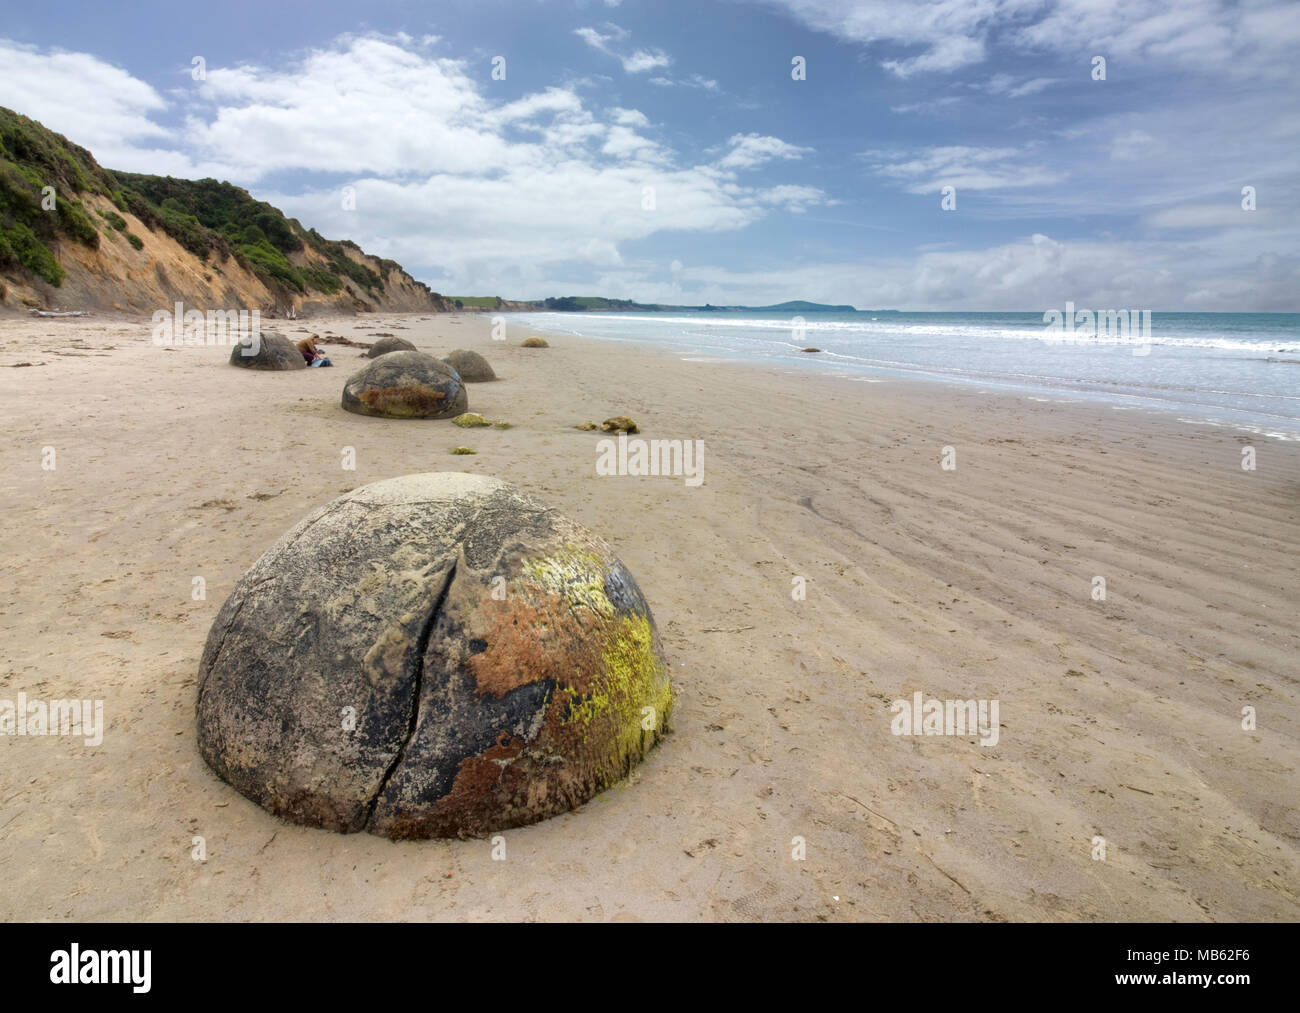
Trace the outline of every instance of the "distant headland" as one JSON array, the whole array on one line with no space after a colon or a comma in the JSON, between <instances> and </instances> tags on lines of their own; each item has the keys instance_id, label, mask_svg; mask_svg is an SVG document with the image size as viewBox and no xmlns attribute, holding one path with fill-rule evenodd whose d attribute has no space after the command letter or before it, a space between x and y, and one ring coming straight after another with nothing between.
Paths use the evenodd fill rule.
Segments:
<instances>
[{"instance_id":1,"label":"distant headland","mask_svg":"<svg viewBox=\"0 0 1300 1013\"><path fill-rule=\"evenodd\" d=\"M533 301L509 301L496 297L459 297L450 299L457 309L475 310L509 309L515 311L594 312L752 312L799 313L827 312L846 313L864 312L851 305L835 305L796 300L762 306L728 305L720 306L709 304L697 305L655 304L593 296L566 296ZM899 310L871 310L877 313L893 313Z\"/></svg>"}]
</instances>

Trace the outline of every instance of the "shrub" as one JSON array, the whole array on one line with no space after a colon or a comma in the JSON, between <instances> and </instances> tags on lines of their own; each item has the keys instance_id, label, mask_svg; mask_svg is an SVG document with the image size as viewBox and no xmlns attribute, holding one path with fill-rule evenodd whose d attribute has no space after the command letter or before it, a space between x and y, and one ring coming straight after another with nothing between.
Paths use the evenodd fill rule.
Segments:
<instances>
[{"instance_id":1,"label":"shrub","mask_svg":"<svg viewBox=\"0 0 1300 1013\"><path fill-rule=\"evenodd\" d=\"M60 196L56 202L56 211L62 231L70 234L80 241L96 249L99 244L99 233L79 202L69 197Z\"/></svg>"},{"instance_id":2,"label":"shrub","mask_svg":"<svg viewBox=\"0 0 1300 1013\"><path fill-rule=\"evenodd\" d=\"M0 214L9 213L20 219L29 221L42 215L40 186L39 182L30 171L9 162L0 162Z\"/></svg>"},{"instance_id":3,"label":"shrub","mask_svg":"<svg viewBox=\"0 0 1300 1013\"><path fill-rule=\"evenodd\" d=\"M120 232L126 229L127 224L124 218L114 212L106 212L101 210L97 212L112 228Z\"/></svg>"},{"instance_id":4,"label":"shrub","mask_svg":"<svg viewBox=\"0 0 1300 1013\"><path fill-rule=\"evenodd\" d=\"M162 224L161 219L156 209L146 198L132 190L124 188L121 192L128 211L150 228L159 228Z\"/></svg>"},{"instance_id":5,"label":"shrub","mask_svg":"<svg viewBox=\"0 0 1300 1013\"><path fill-rule=\"evenodd\" d=\"M304 291L304 281L301 275L280 251L264 241L256 244L244 244L237 249L246 259L254 272L265 281L273 280L298 291Z\"/></svg>"},{"instance_id":6,"label":"shrub","mask_svg":"<svg viewBox=\"0 0 1300 1013\"><path fill-rule=\"evenodd\" d=\"M50 284L57 287L61 285L67 272L58 264L53 254L28 226L20 222L16 222L0 232L0 264L19 264L31 270Z\"/></svg>"},{"instance_id":7,"label":"shrub","mask_svg":"<svg viewBox=\"0 0 1300 1013\"><path fill-rule=\"evenodd\" d=\"M329 294L334 294L341 290L342 284L339 278L326 269L318 265L311 265L301 269L301 274L307 286L313 289Z\"/></svg>"},{"instance_id":8,"label":"shrub","mask_svg":"<svg viewBox=\"0 0 1300 1013\"><path fill-rule=\"evenodd\" d=\"M256 214L255 225L260 228L268 241L277 249L284 253L297 252L303 248L303 243L293 231L288 222L278 213L273 213L269 210Z\"/></svg>"},{"instance_id":9,"label":"shrub","mask_svg":"<svg viewBox=\"0 0 1300 1013\"><path fill-rule=\"evenodd\" d=\"M344 251L343 246L349 245L356 249L355 244L340 243L331 245L326 252L330 262L336 272L347 276L363 289L373 290L379 288L383 285L378 275L364 265L350 258Z\"/></svg>"},{"instance_id":10,"label":"shrub","mask_svg":"<svg viewBox=\"0 0 1300 1013\"><path fill-rule=\"evenodd\" d=\"M35 121L6 109L0 109L0 159L23 163L36 169L40 177L63 193L90 191L107 194L111 192L113 180L111 174L99 167L87 150L70 142L66 138L47 129Z\"/></svg>"},{"instance_id":11,"label":"shrub","mask_svg":"<svg viewBox=\"0 0 1300 1013\"><path fill-rule=\"evenodd\" d=\"M206 255L210 244L208 239L207 232L193 215L186 214L164 205L161 209L161 220L164 229L186 249L202 257Z\"/></svg>"},{"instance_id":12,"label":"shrub","mask_svg":"<svg viewBox=\"0 0 1300 1013\"><path fill-rule=\"evenodd\" d=\"M143 242L139 236L133 233L127 232L126 235L126 239L134 249L139 250L143 248Z\"/></svg>"}]
</instances>

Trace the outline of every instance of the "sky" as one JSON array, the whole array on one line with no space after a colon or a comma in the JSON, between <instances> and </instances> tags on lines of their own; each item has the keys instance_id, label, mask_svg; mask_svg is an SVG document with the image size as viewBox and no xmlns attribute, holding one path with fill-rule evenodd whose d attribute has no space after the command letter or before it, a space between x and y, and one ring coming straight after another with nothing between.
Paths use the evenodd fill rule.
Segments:
<instances>
[{"instance_id":1,"label":"sky","mask_svg":"<svg viewBox=\"0 0 1300 1013\"><path fill-rule=\"evenodd\" d=\"M762 305L796 298L884 310L1041 310L1060 306L1199 311L1300 311L1300 4L1258 0L885 0L857 3L828 0L471 0L200 4L51 0L9 9L0 23L0 102L85 145L107 169L229 180L333 239L349 238L445 294L527 299L586 294L673 304Z\"/></svg>"}]
</instances>

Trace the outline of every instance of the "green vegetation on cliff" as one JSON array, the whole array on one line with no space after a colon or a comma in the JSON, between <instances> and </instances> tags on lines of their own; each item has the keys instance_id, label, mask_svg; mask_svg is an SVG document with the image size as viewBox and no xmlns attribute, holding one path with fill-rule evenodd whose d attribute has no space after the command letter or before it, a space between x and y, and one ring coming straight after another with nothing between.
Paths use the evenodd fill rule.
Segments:
<instances>
[{"instance_id":1,"label":"green vegetation on cliff","mask_svg":"<svg viewBox=\"0 0 1300 1013\"><path fill-rule=\"evenodd\" d=\"M198 181L119 172L114 174L122 183L130 210L152 228L160 228L187 249L204 259L216 253L221 259L232 255L266 282L299 293L315 290L333 295L343 288L342 278L350 278L359 288L375 297L382 292L385 277L349 256L348 250L360 252L354 243L326 240L313 229L307 230L295 219L288 219L274 206L251 197L248 192L229 183L206 178ZM309 245L326 259L327 263L298 266L289 259Z\"/></svg>"},{"instance_id":2,"label":"green vegetation on cliff","mask_svg":"<svg viewBox=\"0 0 1300 1013\"><path fill-rule=\"evenodd\" d=\"M54 286L61 284L64 274L49 245L63 237L97 248L100 233L76 195L99 192L118 203L113 176L98 167L90 153L29 119L0 106L0 269L24 267Z\"/></svg>"},{"instance_id":3,"label":"green vegetation on cliff","mask_svg":"<svg viewBox=\"0 0 1300 1013\"><path fill-rule=\"evenodd\" d=\"M90 152L28 118L0 106L0 270L27 269L56 287L66 276L54 253L60 241L71 240L98 248L101 229L108 235L121 232L134 249L144 248L144 239L126 231L127 221L115 212L99 211L97 223L80 201L87 195L102 195L121 211L135 215L149 230L165 233L201 260L221 263L232 257L273 289L294 293L320 292L331 296L343 290L346 278L369 297L379 298L392 271L402 271L397 262L380 259L378 272L355 258L365 254L351 241L331 241L230 183L209 179L196 181L108 170L99 166ZM325 262L298 263L309 246ZM56 198L50 211L41 204L52 186ZM438 304L441 298L419 282L414 282Z\"/></svg>"}]
</instances>

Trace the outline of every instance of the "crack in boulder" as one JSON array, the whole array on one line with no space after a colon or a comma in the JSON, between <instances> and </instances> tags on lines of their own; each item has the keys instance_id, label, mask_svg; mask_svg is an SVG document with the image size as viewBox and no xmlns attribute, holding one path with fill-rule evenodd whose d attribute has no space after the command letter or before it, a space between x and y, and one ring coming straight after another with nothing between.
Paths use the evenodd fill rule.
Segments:
<instances>
[{"instance_id":1,"label":"crack in boulder","mask_svg":"<svg viewBox=\"0 0 1300 1013\"><path fill-rule=\"evenodd\" d=\"M382 776L380 783L368 805L363 827L369 829L378 805L391 779L405 758L406 752L418 726L422 696L425 655L432 630L439 616L457 572L460 562L458 557L452 564L446 575L436 598L420 629L412 655L412 672L409 679L413 682L413 692L407 730L391 763Z\"/></svg>"}]
</instances>

